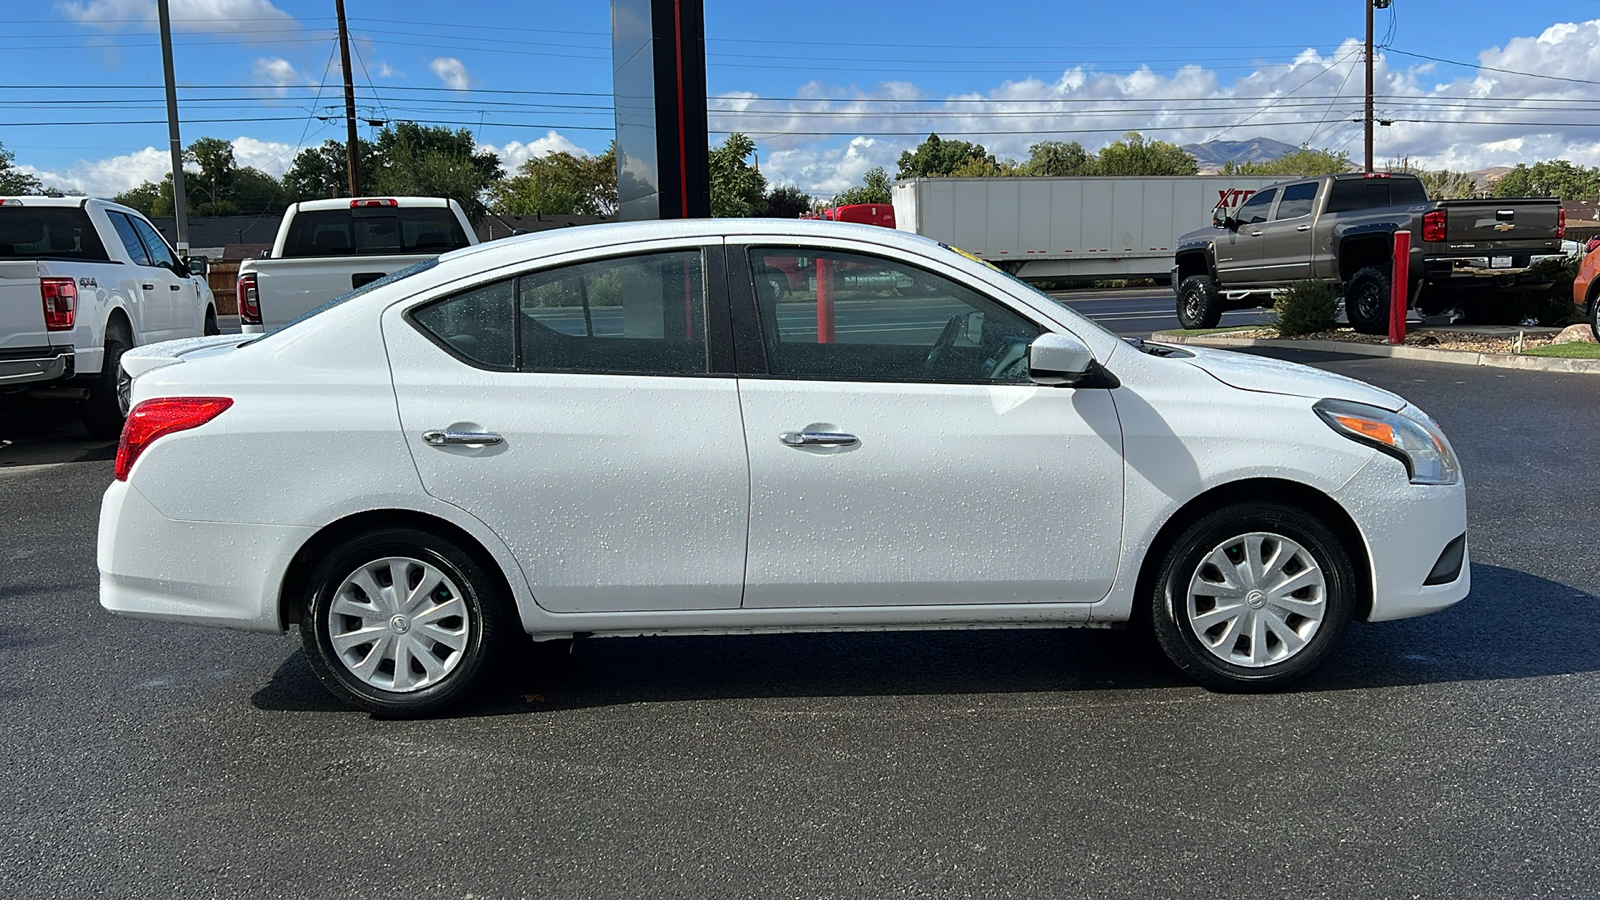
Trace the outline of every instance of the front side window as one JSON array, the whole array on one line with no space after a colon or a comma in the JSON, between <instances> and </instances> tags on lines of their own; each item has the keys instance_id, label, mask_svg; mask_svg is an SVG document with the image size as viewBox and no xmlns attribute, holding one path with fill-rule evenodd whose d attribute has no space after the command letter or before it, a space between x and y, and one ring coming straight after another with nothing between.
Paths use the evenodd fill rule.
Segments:
<instances>
[{"instance_id":1,"label":"front side window","mask_svg":"<svg viewBox=\"0 0 1600 900\"><path fill-rule=\"evenodd\" d=\"M603 374L692 375L709 372L702 254L698 249L633 255L556 267L485 285L425 305L412 314L412 320L437 343L470 364L492 369Z\"/></svg>"},{"instance_id":2,"label":"front side window","mask_svg":"<svg viewBox=\"0 0 1600 900\"><path fill-rule=\"evenodd\" d=\"M1014 311L958 282L898 261L842 251L789 248L753 248L748 252L762 321L770 374L786 377L850 380L992 383L1026 383L1026 346L1043 330Z\"/></svg>"},{"instance_id":3,"label":"front side window","mask_svg":"<svg viewBox=\"0 0 1600 900\"><path fill-rule=\"evenodd\" d=\"M1275 187L1258 192L1242 205L1237 216L1238 220L1241 224L1258 224L1267 221L1268 212L1277 191Z\"/></svg>"},{"instance_id":4,"label":"front side window","mask_svg":"<svg viewBox=\"0 0 1600 900\"><path fill-rule=\"evenodd\" d=\"M1283 191L1283 197L1279 203L1274 217L1274 221L1303 217L1311 214L1318 187L1318 181L1287 186Z\"/></svg>"}]
</instances>

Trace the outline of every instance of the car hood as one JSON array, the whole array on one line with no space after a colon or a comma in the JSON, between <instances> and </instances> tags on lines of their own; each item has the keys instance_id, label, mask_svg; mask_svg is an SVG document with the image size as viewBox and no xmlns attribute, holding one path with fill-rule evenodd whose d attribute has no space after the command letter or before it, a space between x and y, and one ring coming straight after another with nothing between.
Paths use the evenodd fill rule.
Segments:
<instances>
[{"instance_id":1,"label":"car hood","mask_svg":"<svg viewBox=\"0 0 1600 900\"><path fill-rule=\"evenodd\" d=\"M1333 398L1362 403L1392 411L1400 411L1408 402L1398 395L1358 380L1295 363L1249 354L1184 345L1183 349L1194 354L1185 362L1203 370L1222 383L1243 390L1320 399Z\"/></svg>"}]
</instances>

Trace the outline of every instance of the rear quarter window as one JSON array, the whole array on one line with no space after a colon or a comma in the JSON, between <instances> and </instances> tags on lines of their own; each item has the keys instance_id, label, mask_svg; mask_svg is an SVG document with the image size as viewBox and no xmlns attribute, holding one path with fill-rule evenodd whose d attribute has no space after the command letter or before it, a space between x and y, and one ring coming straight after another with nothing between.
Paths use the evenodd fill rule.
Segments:
<instances>
[{"instance_id":1,"label":"rear quarter window","mask_svg":"<svg viewBox=\"0 0 1600 900\"><path fill-rule=\"evenodd\" d=\"M0 259L58 259L82 261L109 261L109 257L85 209L78 207L30 207L25 206L0 206Z\"/></svg>"}]
</instances>

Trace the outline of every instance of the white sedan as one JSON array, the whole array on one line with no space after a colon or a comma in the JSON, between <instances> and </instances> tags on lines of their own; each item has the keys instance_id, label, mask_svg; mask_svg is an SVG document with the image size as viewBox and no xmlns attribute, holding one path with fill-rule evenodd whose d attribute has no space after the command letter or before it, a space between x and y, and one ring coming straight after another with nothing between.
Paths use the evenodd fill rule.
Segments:
<instances>
[{"instance_id":1,"label":"white sedan","mask_svg":"<svg viewBox=\"0 0 1600 900\"><path fill-rule=\"evenodd\" d=\"M136 617L281 633L298 623L308 657L325 685L352 704L385 715L427 715L457 701L515 648L512 638L992 627L1065 627L1147 622L1173 663L1214 690L1275 689L1323 663L1353 618L1376 622L1428 613L1460 601L1469 591L1464 484L1451 446L1431 418L1391 392L1305 367L1231 353L1128 343L996 269L925 238L875 227L782 220L704 220L592 226L516 238L450 253L387 277L274 334L245 342L224 336L141 347L124 356L134 401L98 532L102 605Z\"/></svg>"}]
</instances>

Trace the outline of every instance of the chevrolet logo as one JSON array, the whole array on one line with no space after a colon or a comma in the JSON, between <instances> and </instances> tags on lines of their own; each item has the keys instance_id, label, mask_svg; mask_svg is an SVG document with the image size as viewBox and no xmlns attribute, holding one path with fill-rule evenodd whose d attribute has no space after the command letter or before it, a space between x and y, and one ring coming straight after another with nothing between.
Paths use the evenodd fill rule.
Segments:
<instances>
[{"instance_id":1,"label":"chevrolet logo","mask_svg":"<svg viewBox=\"0 0 1600 900\"><path fill-rule=\"evenodd\" d=\"M1493 227L1496 232L1509 232L1515 228L1515 223L1502 222L1500 223L1496 223Z\"/></svg>"}]
</instances>

